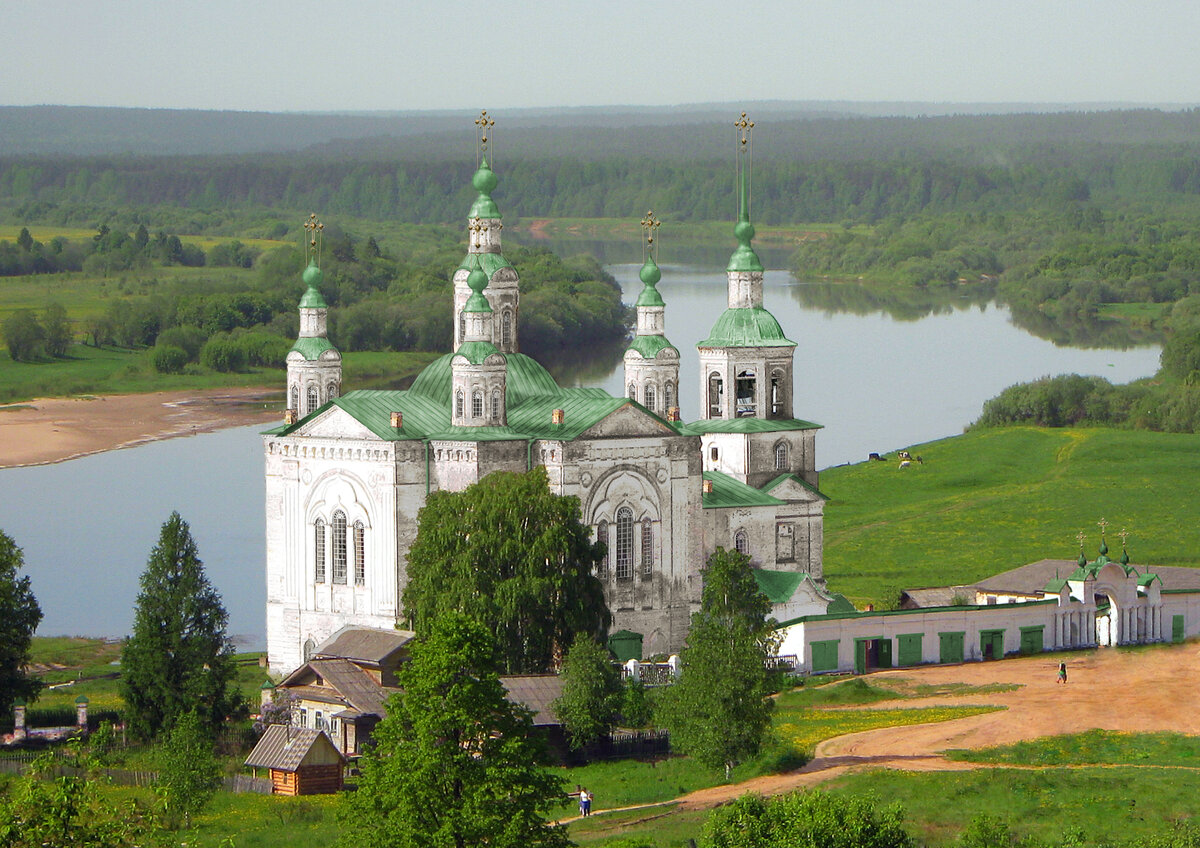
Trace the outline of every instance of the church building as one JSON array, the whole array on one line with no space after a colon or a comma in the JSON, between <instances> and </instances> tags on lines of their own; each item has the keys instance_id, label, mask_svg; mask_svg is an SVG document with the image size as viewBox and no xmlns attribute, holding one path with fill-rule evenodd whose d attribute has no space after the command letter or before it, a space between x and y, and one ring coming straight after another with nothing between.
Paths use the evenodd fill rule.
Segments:
<instances>
[{"instance_id":1,"label":"church building","mask_svg":"<svg viewBox=\"0 0 1200 848\"><path fill-rule=\"evenodd\" d=\"M328 339L319 263L320 223L312 216L299 337L288 358L288 408L283 426L265 433L268 651L271 670L288 673L309 659L316 646L347 625L390 629L402 621L407 552L415 539L419 511L432 490L461 490L494 471L525 471L542 465L554 493L578 497L582 520L606 546L608 556L598 569L615 629L641 635L644 656L677 651L686 639L691 613L699 609L701 567L717 546L748 553L769 596L790 616L825 613L836 598L826 591L822 568L823 497L817 488L815 424L795 418L794 343L763 304L763 266L753 247L750 201L751 123L742 115L737 126L738 201L737 244L728 265L728 305L699 346L701 372L689 377L701 386L698 419L686 424L679 414L679 350L668 341L653 214L642 221L646 236L635 334L624 357L626 397L615 397L598 388L561 388L543 366L520 351L520 279L501 251L502 218L493 196L500 180L489 164L488 119L484 114L473 186L477 194L467 217L467 254L453 276L454 349L429 365L406 391L343 391L340 355Z\"/></svg>"}]
</instances>

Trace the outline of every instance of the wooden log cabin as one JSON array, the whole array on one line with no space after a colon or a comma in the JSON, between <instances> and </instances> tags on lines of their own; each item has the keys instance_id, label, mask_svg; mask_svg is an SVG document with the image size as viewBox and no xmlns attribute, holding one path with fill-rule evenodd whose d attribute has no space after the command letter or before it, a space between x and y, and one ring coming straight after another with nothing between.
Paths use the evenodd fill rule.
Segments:
<instances>
[{"instance_id":1,"label":"wooden log cabin","mask_svg":"<svg viewBox=\"0 0 1200 848\"><path fill-rule=\"evenodd\" d=\"M273 794L288 795L330 794L338 792L342 787L346 760L324 731L280 725L270 725L245 762L256 771L261 767L269 771Z\"/></svg>"}]
</instances>

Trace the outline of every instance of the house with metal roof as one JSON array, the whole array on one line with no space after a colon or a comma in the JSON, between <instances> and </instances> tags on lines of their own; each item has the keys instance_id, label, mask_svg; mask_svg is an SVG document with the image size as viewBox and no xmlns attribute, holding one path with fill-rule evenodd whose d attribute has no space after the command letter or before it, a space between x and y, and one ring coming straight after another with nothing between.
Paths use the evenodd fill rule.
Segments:
<instances>
[{"instance_id":1,"label":"house with metal roof","mask_svg":"<svg viewBox=\"0 0 1200 848\"><path fill-rule=\"evenodd\" d=\"M626 395L617 398L598 388L560 387L542 365L520 351L520 282L518 272L502 255L501 216L493 195L499 185L484 138L472 187L477 193L468 215L466 256L453 275L453 349L427 367L406 391L343 391L340 360L325 334L327 308L320 294L319 221L309 220L310 256L299 339L289 358L289 406L283 425L264 434L267 530L267 636L270 667L284 674L315 658L315 646L346 625L388 630L401 618L407 552L415 539L418 511L433 490L462 490L493 471L524 471L543 466L553 492L578 498L582 518L609 551L598 570L615 629L641 634L647 656L678 651L700 599L700 573L706 559L718 546L743 551L758 568L806 575L813 588L808 608L825 602L822 560L824 496L819 492L815 453L816 424L794 417L793 369L796 345L763 304L763 266L754 249L750 204L751 127L739 120L737 245L728 265L728 306L700 346L700 419L685 423L679 411L679 351L668 339L654 215L644 217L645 242L635 334L624 356Z\"/></svg>"},{"instance_id":2,"label":"house with metal roof","mask_svg":"<svg viewBox=\"0 0 1200 848\"><path fill-rule=\"evenodd\" d=\"M262 768L269 772L273 794L292 795L325 794L337 793L342 787L346 759L334 745L324 731L276 724L268 727L244 763L255 770Z\"/></svg>"}]
</instances>

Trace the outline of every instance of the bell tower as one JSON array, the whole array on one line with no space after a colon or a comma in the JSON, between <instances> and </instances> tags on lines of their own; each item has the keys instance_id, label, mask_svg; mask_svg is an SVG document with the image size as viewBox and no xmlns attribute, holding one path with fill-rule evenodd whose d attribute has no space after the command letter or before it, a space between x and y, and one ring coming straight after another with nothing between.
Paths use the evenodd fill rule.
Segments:
<instances>
[{"instance_id":1,"label":"bell tower","mask_svg":"<svg viewBox=\"0 0 1200 848\"><path fill-rule=\"evenodd\" d=\"M307 288L299 303L300 327L297 340L286 357L287 371L287 408L291 416L297 419L306 416L341 394L342 376L342 358L340 353L329 341L327 335L328 307L319 290L324 277L319 267L323 225L312 213L305 223L307 267L301 276Z\"/></svg>"},{"instance_id":2,"label":"bell tower","mask_svg":"<svg viewBox=\"0 0 1200 848\"><path fill-rule=\"evenodd\" d=\"M637 320L636 335L623 356L627 397L640 403L652 412L670 419L678 419L679 352L665 336L665 303L656 287L662 276L656 261L658 250L657 232L662 223L650 211L640 223L646 236L643 244L644 262L639 274L644 287L636 302Z\"/></svg>"}]
</instances>

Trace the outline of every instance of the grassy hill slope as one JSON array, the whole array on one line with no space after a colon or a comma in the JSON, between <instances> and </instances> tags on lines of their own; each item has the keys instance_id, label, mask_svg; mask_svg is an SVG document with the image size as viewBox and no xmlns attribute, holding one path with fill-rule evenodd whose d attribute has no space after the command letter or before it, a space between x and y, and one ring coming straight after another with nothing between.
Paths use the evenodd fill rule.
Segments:
<instances>
[{"instance_id":1,"label":"grassy hill slope","mask_svg":"<svg viewBox=\"0 0 1200 848\"><path fill-rule=\"evenodd\" d=\"M825 575L830 587L857 602L886 602L898 589L970 582L1040 559L1077 557L1076 534L1082 529L1089 558L1096 557L1099 518L1109 520L1109 547L1120 552L1119 529L1128 528L1130 556L1135 564L1200 566L1200 435L1093 429L1058 430L1017 427L979 431L911 448L925 461L900 470L896 461L873 462L831 469L822 474L821 487L831 498L825 510Z\"/></svg>"}]
</instances>

